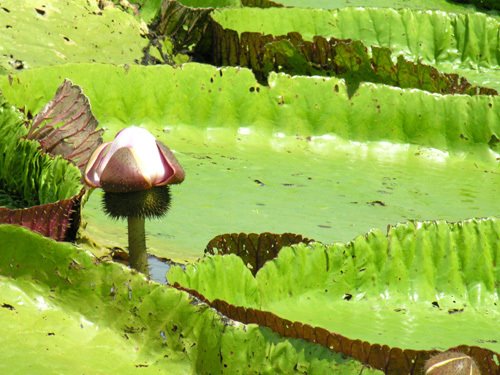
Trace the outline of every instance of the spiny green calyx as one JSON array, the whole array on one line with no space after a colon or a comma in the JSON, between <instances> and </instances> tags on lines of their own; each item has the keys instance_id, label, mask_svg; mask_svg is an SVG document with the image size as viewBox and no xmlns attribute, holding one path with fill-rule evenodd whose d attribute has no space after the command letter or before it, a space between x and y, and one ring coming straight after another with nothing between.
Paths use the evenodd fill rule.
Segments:
<instances>
[{"instance_id":1,"label":"spiny green calyx","mask_svg":"<svg viewBox=\"0 0 500 375\"><path fill-rule=\"evenodd\" d=\"M124 219L129 217L146 218L159 218L165 215L169 209L171 200L169 185L150 188L151 189L123 193L109 192L104 191L103 200L103 208L107 215L117 219Z\"/></svg>"}]
</instances>

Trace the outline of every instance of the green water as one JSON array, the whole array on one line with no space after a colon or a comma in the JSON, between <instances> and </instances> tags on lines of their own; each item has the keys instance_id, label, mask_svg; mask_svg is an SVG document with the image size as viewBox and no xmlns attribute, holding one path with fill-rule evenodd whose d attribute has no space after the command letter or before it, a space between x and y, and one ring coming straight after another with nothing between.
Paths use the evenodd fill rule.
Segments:
<instances>
[{"instance_id":1,"label":"green water","mask_svg":"<svg viewBox=\"0 0 500 375\"><path fill-rule=\"evenodd\" d=\"M186 181L180 185L172 187L172 208L165 218L146 222L149 251L157 255L178 260L191 260L202 255L207 242L218 234L234 232L295 232L322 242L346 241L373 228L384 228L389 224L410 220L442 219L452 221L475 217L496 216L500 210L500 176L496 162L479 162L463 156L450 156L442 152L413 146L384 143L360 144L327 137L307 139L285 137L278 135L271 138L255 135L250 129L241 129L236 136L224 130L195 130L182 127L156 135L172 148L186 171ZM94 239L108 246L127 247L126 222L113 220L105 216L101 209L101 190L95 190L83 210L83 216L87 223L87 230Z\"/></svg>"}]
</instances>

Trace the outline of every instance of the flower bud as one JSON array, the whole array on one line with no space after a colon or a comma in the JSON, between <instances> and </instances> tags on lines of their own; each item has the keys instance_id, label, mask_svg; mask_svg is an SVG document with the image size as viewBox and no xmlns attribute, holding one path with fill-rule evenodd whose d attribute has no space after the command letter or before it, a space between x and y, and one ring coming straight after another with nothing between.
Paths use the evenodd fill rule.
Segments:
<instances>
[{"instance_id":1,"label":"flower bud","mask_svg":"<svg viewBox=\"0 0 500 375\"><path fill-rule=\"evenodd\" d=\"M146 190L155 187L183 182L185 175L184 171L171 151L154 137L150 132L142 128L133 126L124 129L118 133L112 142L104 143L95 150L88 162L84 176L86 183L92 187L100 187L107 192L122 193Z\"/></svg>"}]
</instances>

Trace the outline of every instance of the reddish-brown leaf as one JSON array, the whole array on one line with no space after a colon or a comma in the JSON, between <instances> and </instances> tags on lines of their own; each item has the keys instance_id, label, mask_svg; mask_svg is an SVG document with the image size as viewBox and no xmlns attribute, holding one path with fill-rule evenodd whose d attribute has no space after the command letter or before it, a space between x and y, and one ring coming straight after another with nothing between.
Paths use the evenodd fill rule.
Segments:
<instances>
[{"instance_id":1,"label":"reddish-brown leaf","mask_svg":"<svg viewBox=\"0 0 500 375\"><path fill-rule=\"evenodd\" d=\"M98 122L92 114L89 102L80 87L72 84L70 80L65 80L58 89L54 97L33 119L26 138L38 141L45 152L52 155L60 155L66 159L71 161L83 171L94 149L102 143L102 129L97 129Z\"/></svg>"}]
</instances>

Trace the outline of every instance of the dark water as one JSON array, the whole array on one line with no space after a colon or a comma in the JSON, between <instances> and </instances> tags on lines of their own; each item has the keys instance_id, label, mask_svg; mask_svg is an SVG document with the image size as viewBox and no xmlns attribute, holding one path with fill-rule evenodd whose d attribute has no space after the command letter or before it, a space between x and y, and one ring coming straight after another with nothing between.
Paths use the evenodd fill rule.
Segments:
<instances>
[{"instance_id":1,"label":"dark water","mask_svg":"<svg viewBox=\"0 0 500 375\"><path fill-rule=\"evenodd\" d=\"M164 284L168 285L168 281L166 275L172 265L179 265L184 268L184 265L169 261L169 260L159 258L149 254L148 259L151 280Z\"/></svg>"}]
</instances>

